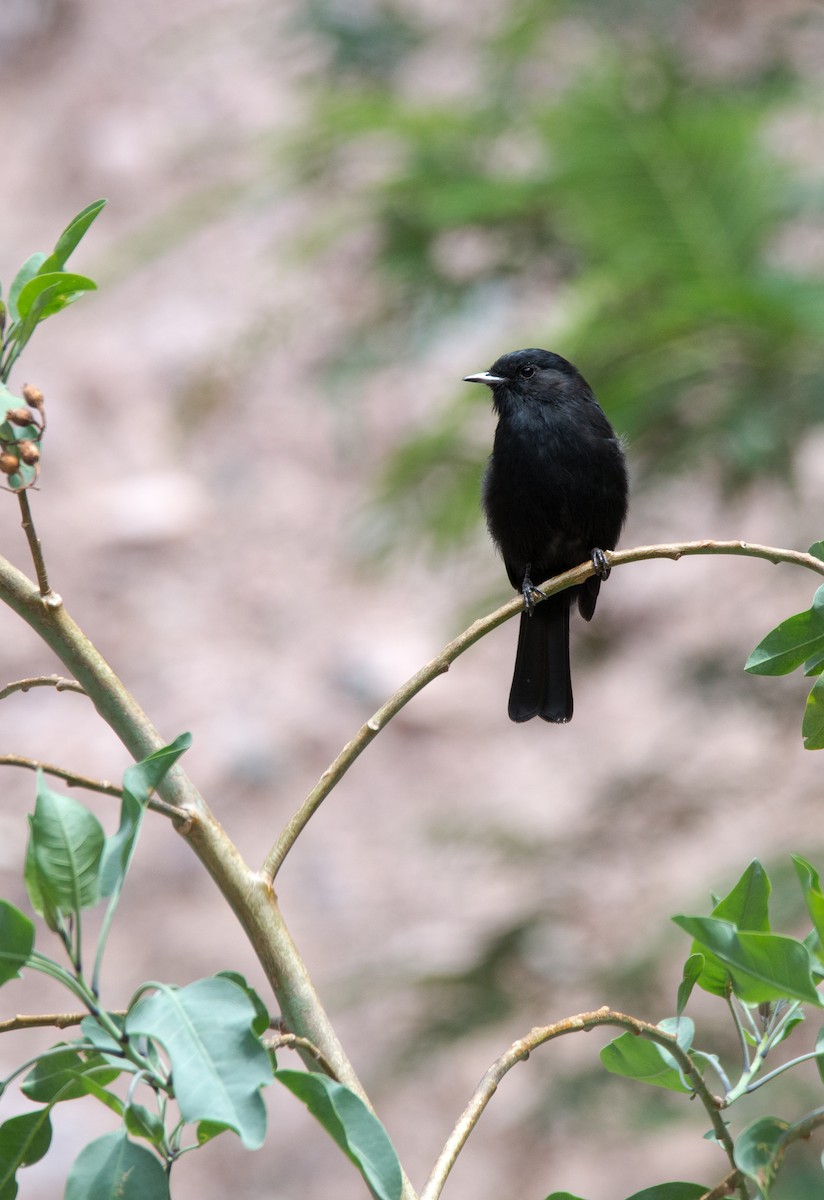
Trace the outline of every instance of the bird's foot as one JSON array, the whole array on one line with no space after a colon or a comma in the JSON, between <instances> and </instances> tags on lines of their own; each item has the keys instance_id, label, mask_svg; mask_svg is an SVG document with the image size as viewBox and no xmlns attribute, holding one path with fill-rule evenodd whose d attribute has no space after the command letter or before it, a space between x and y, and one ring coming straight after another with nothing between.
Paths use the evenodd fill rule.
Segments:
<instances>
[{"instance_id":1,"label":"bird's foot","mask_svg":"<svg viewBox=\"0 0 824 1200\"><path fill-rule=\"evenodd\" d=\"M524 576L521 591L523 598L526 612L531 616L533 612L535 605L534 597L537 595L544 599L547 598L546 593L532 583L529 573L529 565Z\"/></svg>"},{"instance_id":2,"label":"bird's foot","mask_svg":"<svg viewBox=\"0 0 824 1200\"><path fill-rule=\"evenodd\" d=\"M611 568L606 558L605 552L599 548L593 548L590 555L593 567L595 572L602 581L606 581L609 577L611 572Z\"/></svg>"}]
</instances>

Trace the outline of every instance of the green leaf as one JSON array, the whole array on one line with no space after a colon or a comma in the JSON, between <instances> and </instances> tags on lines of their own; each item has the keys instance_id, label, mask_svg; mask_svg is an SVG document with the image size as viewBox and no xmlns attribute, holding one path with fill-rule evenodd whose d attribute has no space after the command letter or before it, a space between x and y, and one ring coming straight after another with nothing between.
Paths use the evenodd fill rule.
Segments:
<instances>
[{"instance_id":1,"label":"green leaf","mask_svg":"<svg viewBox=\"0 0 824 1200\"><path fill-rule=\"evenodd\" d=\"M96 282L85 276L58 271L47 273L39 272L22 287L18 299L18 307L19 319L24 322L44 293L49 293L52 298L37 305L38 321L42 321L67 304L81 292L96 289ZM59 297L64 297L63 302L59 301Z\"/></svg>"},{"instance_id":2,"label":"green leaf","mask_svg":"<svg viewBox=\"0 0 824 1200\"><path fill-rule=\"evenodd\" d=\"M694 987L703 973L705 961L704 955L700 953L692 953L685 962L681 982L678 988L676 1013L680 1017L688 1001Z\"/></svg>"},{"instance_id":3,"label":"green leaf","mask_svg":"<svg viewBox=\"0 0 824 1200\"><path fill-rule=\"evenodd\" d=\"M719 959L727 969L735 993L744 1003L755 1004L783 998L797 999L820 1006L822 1002L813 983L811 958L808 948L802 943L786 936L769 933L740 931L731 922L712 917L695 917L680 915L673 917L674 922Z\"/></svg>"},{"instance_id":4,"label":"green leaf","mask_svg":"<svg viewBox=\"0 0 824 1200\"><path fill-rule=\"evenodd\" d=\"M127 768L123 777L123 787L143 803L147 803L152 793L159 787L167 773L175 764L185 751L191 747L193 737L187 732L180 735L170 744L154 752L141 761Z\"/></svg>"},{"instance_id":5,"label":"green leaf","mask_svg":"<svg viewBox=\"0 0 824 1200\"><path fill-rule=\"evenodd\" d=\"M229 1127L223 1123L207 1121L198 1122L196 1134L198 1145L203 1145L227 1131Z\"/></svg>"},{"instance_id":6,"label":"green leaf","mask_svg":"<svg viewBox=\"0 0 824 1200\"><path fill-rule=\"evenodd\" d=\"M14 1195L16 1190L13 1183L17 1170L41 1160L50 1146L52 1130L48 1107L34 1111L10 1118L0 1126L0 1195Z\"/></svg>"},{"instance_id":7,"label":"green leaf","mask_svg":"<svg viewBox=\"0 0 824 1200\"><path fill-rule=\"evenodd\" d=\"M319 1073L283 1069L275 1072L275 1077L302 1101L360 1171L376 1200L399 1200L402 1189L402 1173L394 1148L382 1124L357 1095L348 1088Z\"/></svg>"},{"instance_id":8,"label":"green leaf","mask_svg":"<svg viewBox=\"0 0 824 1200\"><path fill-rule=\"evenodd\" d=\"M732 922L740 929L752 931L769 932L770 928L768 904L771 888L769 879L761 863L756 859L749 864L730 892L715 905L711 916Z\"/></svg>"},{"instance_id":9,"label":"green leaf","mask_svg":"<svg viewBox=\"0 0 824 1200\"><path fill-rule=\"evenodd\" d=\"M102 828L94 815L77 801L52 791L45 783L42 772L38 772L38 789L34 814L29 816L30 834L26 868L26 880L33 908L54 928L53 917L55 913L79 914L82 909L93 906L99 899L98 877L101 856L105 840Z\"/></svg>"},{"instance_id":10,"label":"green leaf","mask_svg":"<svg viewBox=\"0 0 824 1200\"><path fill-rule=\"evenodd\" d=\"M803 891L805 903L819 941L819 947L824 943L824 895L822 891L819 873L809 862L800 855L792 854L791 857Z\"/></svg>"},{"instance_id":11,"label":"green leaf","mask_svg":"<svg viewBox=\"0 0 824 1200\"><path fill-rule=\"evenodd\" d=\"M125 1125L128 1132L133 1136L143 1138L159 1148L164 1144L166 1133L163 1121L159 1115L139 1103L133 1102L126 1107L124 1114Z\"/></svg>"},{"instance_id":12,"label":"green leaf","mask_svg":"<svg viewBox=\"0 0 824 1200\"><path fill-rule=\"evenodd\" d=\"M62 270L67 260L107 202L104 198L88 205L71 220L60 236L51 255L43 262L40 268L40 273Z\"/></svg>"},{"instance_id":13,"label":"green leaf","mask_svg":"<svg viewBox=\"0 0 824 1200\"><path fill-rule=\"evenodd\" d=\"M217 973L216 978L226 978L244 991L249 998L255 1009L255 1018L252 1025L253 1032L259 1037L267 1031L271 1025L270 1015L259 995L248 983L243 975L237 972L225 970Z\"/></svg>"},{"instance_id":14,"label":"green leaf","mask_svg":"<svg viewBox=\"0 0 824 1200\"><path fill-rule=\"evenodd\" d=\"M685 1182L670 1182L656 1185L633 1194L626 1200L698 1200L710 1190L703 1185Z\"/></svg>"},{"instance_id":15,"label":"green leaf","mask_svg":"<svg viewBox=\"0 0 824 1200\"><path fill-rule=\"evenodd\" d=\"M758 860L753 860L727 895L715 903L711 916L731 922L739 929L763 932L770 932L769 897L771 888L768 876ZM707 952L706 948L693 943L692 953L702 953L704 960L698 983L702 989L716 995L725 996L729 972L724 963L714 954Z\"/></svg>"},{"instance_id":16,"label":"green leaf","mask_svg":"<svg viewBox=\"0 0 824 1200\"><path fill-rule=\"evenodd\" d=\"M0 900L0 986L12 979L19 978L20 969L29 960L34 944L35 932L33 923L24 913L5 900Z\"/></svg>"},{"instance_id":17,"label":"green leaf","mask_svg":"<svg viewBox=\"0 0 824 1200\"><path fill-rule=\"evenodd\" d=\"M170 1200L167 1176L158 1158L147 1149L130 1141L124 1130L97 1138L83 1149L71 1167L63 1200L161 1200Z\"/></svg>"},{"instance_id":18,"label":"green leaf","mask_svg":"<svg viewBox=\"0 0 824 1200\"><path fill-rule=\"evenodd\" d=\"M554 1192L547 1196L545 1200L583 1200L583 1198L565 1191L563 1192Z\"/></svg>"},{"instance_id":19,"label":"green leaf","mask_svg":"<svg viewBox=\"0 0 824 1200\"><path fill-rule=\"evenodd\" d=\"M786 1121L772 1117L764 1117L753 1122L742 1131L734 1144L734 1161L739 1170L756 1184L762 1197L767 1198L781 1162L784 1150L784 1138L789 1126Z\"/></svg>"},{"instance_id":20,"label":"green leaf","mask_svg":"<svg viewBox=\"0 0 824 1200\"><path fill-rule=\"evenodd\" d=\"M803 669L803 673L805 677L813 677L821 674L824 669L824 651L813 656L805 662Z\"/></svg>"},{"instance_id":21,"label":"green leaf","mask_svg":"<svg viewBox=\"0 0 824 1200\"><path fill-rule=\"evenodd\" d=\"M807 699L802 725L802 733L804 740L804 747L809 750L816 750L824 748L824 676L819 675Z\"/></svg>"},{"instance_id":22,"label":"green leaf","mask_svg":"<svg viewBox=\"0 0 824 1200\"><path fill-rule=\"evenodd\" d=\"M668 1051L657 1043L629 1031L620 1035L601 1050L600 1057L603 1066L612 1073L677 1092L692 1093L693 1088L687 1084L676 1062ZM674 1033L683 1050L689 1050L694 1032L693 1022L685 1018L658 1023L665 1033Z\"/></svg>"},{"instance_id":23,"label":"green leaf","mask_svg":"<svg viewBox=\"0 0 824 1200\"><path fill-rule=\"evenodd\" d=\"M17 299L22 289L31 278L35 277L41 266L47 259L43 253L39 252L30 256L20 268L10 287L8 302L8 311L13 324L18 321Z\"/></svg>"},{"instance_id":24,"label":"green leaf","mask_svg":"<svg viewBox=\"0 0 824 1200\"><path fill-rule=\"evenodd\" d=\"M153 753L139 763L132 765L124 772L120 822L117 832L106 840L100 870L100 891L103 896L109 896L122 884L133 854L142 818L151 795L162 781L168 771L191 744L191 735L185 732L171 744Z\"/></svg>"},{"instance_id":25,"label":"green leaf","mask_svg":"<svg viewBox=\"0 0 824 1200\"><path fill-rule=\"evenodd\" d=\"M273 1079L267 1052L251 1030L257 1014L251 1000L241 988L225 978L208 978L178 989L160 985L155 993L141 997L127 1015L125 1026L128 1035L143 1034L161 1043L170 1059L174 1091L183 1118L192 1124L205 1120L221 1123L237 1132L248 1148L257 1148L264 1139L266 1115L260 1089Z\"/></svg>"},{"instance_id":26,"label":"green leaf","mask_svg":"<svg viewBox=\"0 0 824 1200\"><path fill-rule=\"evenodd\" d=\"M808 552L811 556L815 557L824 562L824 541L817 541L810 546Z\"/></svg>"},{"instance_id":27,"label":"green leaf","mask_svg":"<svg viewBox=\"0 0 824 1200\"><path fill-rule=\"evenodd\" d=\"M120 1070L111 1066L98 1054L82 1052L67 1044L64 1049L41 1058L26 1076L20 1090L31 1100L42 1103L51 1104L80 1097L89 1093L86 1076L93 1073L98 1085L104 1086L117 1078Z\"/></svg>"},{"instance_id":28,"label":"green leaf","mask_svg":"<svg viewBox=\"0 0 824 1200\"><path fill-rule=\"evenodd\" d=\"M774 676L788 673L803 665L810 658L824 651L824 585L816 591L811 608L789 618L773 629L751 653L744 669L753 674Z\"/></svg>"}]
</instances>

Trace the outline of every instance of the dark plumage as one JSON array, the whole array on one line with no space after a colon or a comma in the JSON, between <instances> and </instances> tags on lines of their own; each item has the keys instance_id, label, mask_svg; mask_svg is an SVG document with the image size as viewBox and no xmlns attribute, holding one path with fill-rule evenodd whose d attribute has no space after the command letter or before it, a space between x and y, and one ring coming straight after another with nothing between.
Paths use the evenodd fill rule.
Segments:
<instances>
[{"instance_id":1,"label":"dark plumage","mask_svg":"<svg viewBox=\"0 0 824 1200\"><path fill-rule=\"evenodd\" d=\"M512 586L523 593L528 607L521 616L517 655L509 703L510 719L520 722L538 716L550 722L567 722L572 718L573 702L569 662L569 612L574 597L585 620L593 616L602 579L609 573L602 552L615 547L626 516L628 485L623 447L583 377L572 364L557 354L541 349L525 349L502 355L487 372L465 377L467 381L483 383L491 388L498 420L493 449L483 480L482 499L489 530L501 553ZM534 586L592 557L600 572L580 586L549 597L532 608Z\"/></svg>"}]
</instances>

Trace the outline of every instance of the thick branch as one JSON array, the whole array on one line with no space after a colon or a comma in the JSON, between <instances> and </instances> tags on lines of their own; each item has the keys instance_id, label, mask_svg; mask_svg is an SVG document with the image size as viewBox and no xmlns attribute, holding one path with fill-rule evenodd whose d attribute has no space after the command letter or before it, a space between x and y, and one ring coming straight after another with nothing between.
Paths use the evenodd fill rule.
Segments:
<instances>
[{"instance_id":1,"label":"thick branch","mask_svg":"<svg viewBox=\"0 0 824 1200\"><path fill-rule=\"evenodd\" d=\"M281 865L305 826L356 759L382 729L414 696L439 675L445 673L453 662L477 641L523 609L523 598L517 597L492 613L475 621L468 629L447 644L442 651L421 668L363 725L333 761L287 824L263 864L262 875L273 882ZM736 555L761 558L774 563L787 563L802 566L824 576L824 561L802 552L737 541L705 541L645 546L606 554L610 566L620 566L628 563L661 558L676 560L686 556L713 554ZM535 595L535 602L583 582L594 573L593 564L589 561L539 585L543 596Z\"/></svg>"},{"instance_id":2,"label":"thick branch","mask_svg":"<svg viewBox=\"0 0 824 1200\"><path fill-rule=\"evenodd\" d=\"M676 1059L681 1070L706 1110L717 1138L724 1148L734 1168L733 1144L719 1110L719 1101L712 1096L688 1054L678 1044L675 1038L653 1025L604 1006L597 1011L579 1014L544 1027L535 1027L524 1037L514 1042L504 1054L491 1065L481 1080L449 1137L420 1195L420 1200L437 1200L450 1171L469 1136L506 1073L519 1062L526 1060L532 1051L552 1040L566 1034L590 1030L599 1026L617 1026L662 1045Z\"/></svg>"}]
</instances>

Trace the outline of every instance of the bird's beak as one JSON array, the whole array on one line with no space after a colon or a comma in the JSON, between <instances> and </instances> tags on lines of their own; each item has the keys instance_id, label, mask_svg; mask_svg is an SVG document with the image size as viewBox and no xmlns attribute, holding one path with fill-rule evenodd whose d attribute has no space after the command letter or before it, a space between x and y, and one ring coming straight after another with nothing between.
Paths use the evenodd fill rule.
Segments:
<instances>
[{"instance_id":1,"label":"bird's beak","mask_svg":"<svg viewBox=\"0 0 824 1200\"><path fill-rule=\"evenodd\" d=\"M499 383L505 382L504 377L494 375L489 372L482 372L464 377L464 382L473 382L482 383L492 387Z\"/></svg>"}]
</instances>

